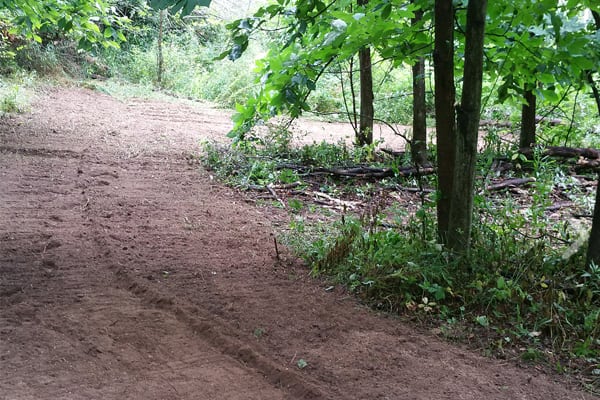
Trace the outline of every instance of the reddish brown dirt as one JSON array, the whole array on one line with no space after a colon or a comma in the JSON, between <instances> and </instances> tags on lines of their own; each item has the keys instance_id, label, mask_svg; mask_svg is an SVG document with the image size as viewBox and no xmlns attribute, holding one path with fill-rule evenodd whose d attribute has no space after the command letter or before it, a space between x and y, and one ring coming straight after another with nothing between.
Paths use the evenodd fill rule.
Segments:
<instances>
[{"instance_id":1,"label":"reddish brown dirt","mask_svg":"<svg viewBox=\"0 0 600 400\"><path fill-rule=\"evenodd\" d=\"M0 399L518 399L587 399L592 397L543 372L485 358L422 333L397 320L371 312L341 290L325 291L326 284L308 277L306 268L292 261L276 261L271 233L272 216L245 203L237 193L219 185L205 172L189 165L184 156L197 148L201 138L222 138L230 126L226 114L206 106L138 100L122 101L85 89L53 88L40 93L31 113L0 120ZM301 358L309 364L302 370L296 364Z\"/></svg>"}]
</instances>

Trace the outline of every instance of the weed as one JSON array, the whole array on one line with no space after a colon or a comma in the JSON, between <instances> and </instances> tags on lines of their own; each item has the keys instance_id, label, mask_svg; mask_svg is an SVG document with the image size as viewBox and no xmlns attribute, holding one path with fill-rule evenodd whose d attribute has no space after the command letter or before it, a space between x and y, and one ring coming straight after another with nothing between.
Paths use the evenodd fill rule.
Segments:
<instances>
[{"instance_id":1,"label":"weed","mask_svg":"<svg viewBox=\"0 0 600 400\"><path fill-rule=\"evenodd\" d=\"M263 328L259 327L255 329L254 328L253 334L256 339L260 339L266 332L267 331Z\"/></svg>"}]
</instances>

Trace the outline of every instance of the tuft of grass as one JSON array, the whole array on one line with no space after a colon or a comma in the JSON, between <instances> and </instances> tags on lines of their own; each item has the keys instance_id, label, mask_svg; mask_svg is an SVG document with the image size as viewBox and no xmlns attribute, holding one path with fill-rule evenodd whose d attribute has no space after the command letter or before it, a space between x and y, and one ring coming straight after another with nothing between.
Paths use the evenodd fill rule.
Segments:
<instances>
[{"instance_id":1,"label":"tuft of grass","mask_svg":"<svg viewBox=\"0 0 600 400\"><path fill-rule=\"evenodd\" d=\"M36 78L34 74L19 73L7 78L6 77L0 78L0 112L4 114L18 113L22 113L29 110L33 94L31 89L35 83Z\"/></svg>"}]
</instances>

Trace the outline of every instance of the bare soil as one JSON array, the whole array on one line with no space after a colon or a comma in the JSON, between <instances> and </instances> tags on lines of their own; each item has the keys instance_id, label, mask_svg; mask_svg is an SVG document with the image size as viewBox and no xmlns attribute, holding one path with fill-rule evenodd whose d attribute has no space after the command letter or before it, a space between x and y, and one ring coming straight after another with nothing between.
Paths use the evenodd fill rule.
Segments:
<instances>
[{"instance_id":1,"label":"bare soil","mask_svg":"<svg viewBox=\"0 0 600 400\"><path fill-rule=\"evenodd\" d=\"M222 139L231 126L227 113L201 104L118 99L82 88L48 88L40 92L30 113L0 119L0 399L510 399L592 399L591 395L542 370L486 358L420 331L396 319L370 311L341 289L326 291L327 283L309 277L307 268L289 256L276 260L272 224L283 217L247 204L240 194L213 181L207 172L185 160L202 139ZM308 363L303 369L298 366L300 359Z\"/></svg>"}]
</instances>

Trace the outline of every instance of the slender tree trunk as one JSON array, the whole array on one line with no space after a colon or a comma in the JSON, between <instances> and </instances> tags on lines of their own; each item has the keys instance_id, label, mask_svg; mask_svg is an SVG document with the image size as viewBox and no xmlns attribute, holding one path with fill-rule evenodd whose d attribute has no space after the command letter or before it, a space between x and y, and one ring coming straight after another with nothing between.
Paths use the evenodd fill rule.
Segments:
<instances>
[{"instance_id":1,"label":"slender tree trunk","mask_svg":"<svg viewBox=\"0 0 600 400\"><path fill-rule=\"evenodd\" d=\"M413 134L411 144L411 154L413 163L418 166L423 166L428 164L427 155L427 149L426 99L425 72L425 59L421 56L412 67L413 91ZM419 23L423 15L422 9L415 12L415 17L412 22L414 26Z\"/></svg>"},{"instance_id":2,"label":"slender tree trunk","mask_svg":"<svg viewBox=\"0 0 600 400\"><path fill-rule=\"evenodd\" d=\"M592 15L595 22L596 28L598 30L600 30L600 13L596 12L598 11L591 10Z\"/></svg>"},{"instance_id":3,"label":"slender tree trunk","mask_svg":"<svg viewBox=\"0 0 600 400\"><path fill-rule=\"evenodd\" d=\"M373 100L374 102L372 70L371 57L371 52L369 47L365 47L359 50L360 80L360 111L359 134L357 140L357 144L361 146L373 144L374 109Z\"/></svg>"},{"instance_id":4,"label":"slender tree trunk","mask_svg":"<svg viewBox=\"0 0 600 400\"><path fill-rule=\"evenodd\" d=\"M524 99L526 103L522 105L521 129L520 134L520 142L519 144L520 148L529 148L536 143L536 97L532 89L528 88L525 84L524 93Z\"/></svg>"},{"instance_id":5,"label":"slender tree trunk","mask_svg":"<svg viewBox=\"0 0 600 400\"><path fill-rule=\"evenodd\" d=\"M159 27L157 44L158 48L157 63L157 82L159 87L162 87L163 73L164 69L163 46L163 33L165 16L166 10L161 10L159 13Z\"/></svg>"},{"instance_id":6,"label":"slender tree trunk","mask_svg":"<svg viewBox=\"0 0 600 400\"><path fill-rule=\"evenodd\" d=\"M439 194L437 206L438 228L438 236L443 243L447 241L451 194L453 183L455 148L456 124L454 103L455 99L454 72L454 9L452 0L435 0L435 41L434 46L435 100L438 182L438 190Z\"/></svg>"},{"instance_id":7,"label":"slender tree trunk","mask_svg":"<svg viewBox=\"0 0 600 400\"><path fill-rule=\"evenodd\" d=\"M596 83L593 77L593 71L586 71L586 77L588 81L591 86L593 94L597 107L600 116L600 92ZM600 32L600 13L592 10L591 12L595 22L596 30Z\"/></svg>"},{"instance_id":8,"label":"slender tree trunk","mask_svg":"<svg viewBox=\"0 0 600 400\"><path fill-rule=\"evenodd\" d=\"M600 171L598 174L598 183L596 193L594 213L591 232L589 241L588 246L587 254L586 265L590 265L593 261L596 265L600 265Z\"/></svg>"},{"instance_id":9,"label":"slender tree trunk","mask_svg":"<svg viewBox=\"0 0 600 400\"><path fill-rule=\"evenodd\" d=\"M458 113L458 133L456 143L456 153L449 225L448 247L459 253L467 253L470 246L474 192L474 183L480 115L483 72L483 53L487 0L470 0L467 7L467 19L465 35L465 53L463 87L461 103Z\"/></svg>"},{"instance_id":10,"label":"slender tree trunk","mask_svg":"<svg viewBox=\"0 0 600 400\"><path fill-rule=\"evenodd\" d=\"M592 89L593 96L595 100L598 112L599 117L600 115L600 92L596 83L593 77L593 75L592 71L586 71L586 75L588 82L590 85Z\"/></svg>"},{"instance_id":11,"label":"slender tree trunk","mask_svg":"<svg viewBox=\"0 0 600 400\"><path fill-rule=\"evenodd\" d=\"M370 47L366 46L359 50L360 86L360 113L359 130L356 142L360 146L369 145L373 143L374 111L374 101L373 86L372 69L371 52ZM368 0L358 0L358 5L361 6L368 4Z\"/></svg>"}]
</instances>

